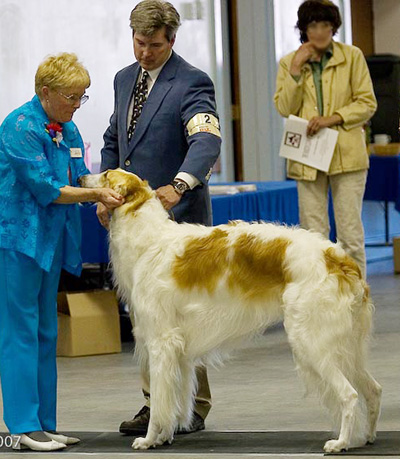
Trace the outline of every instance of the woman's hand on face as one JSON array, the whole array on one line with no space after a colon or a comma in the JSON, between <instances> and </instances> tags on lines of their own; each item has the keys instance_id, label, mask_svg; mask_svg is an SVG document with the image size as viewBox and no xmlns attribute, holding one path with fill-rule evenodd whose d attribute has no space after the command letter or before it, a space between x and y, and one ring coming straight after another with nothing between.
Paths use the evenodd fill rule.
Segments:
<instances>
[{"instance_id":1,"label":"woman's hand on face","mask_svg":"<svg viewBox=\"0 0 400 459\"><path fill-rule=\"evenodd\" d=\"M290 71L291 75L296 76L300 76L302 67L309 59L315 55L315 49L314 45L310 42L306 42L301 45L296 52L294 56L291 64Z\"/></svg>"},{"instance_id":2,"label":"woman's hand on face","mask_svg":"<svg viewBox=\"0 0 400 459\"><path fill-rule=\"evenodd\" d=\"M108 210L110 210L120 206L124 203L124 198L118 193L112 189L110 188L99 188L98 190L97 188L98 196L98 202L102 203Z\"/></svg>"}]
</instances>

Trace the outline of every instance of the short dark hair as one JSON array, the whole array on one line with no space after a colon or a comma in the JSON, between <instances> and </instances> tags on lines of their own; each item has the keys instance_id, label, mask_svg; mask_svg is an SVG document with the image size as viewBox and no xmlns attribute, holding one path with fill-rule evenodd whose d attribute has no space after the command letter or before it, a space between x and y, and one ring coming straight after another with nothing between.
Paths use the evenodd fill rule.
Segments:
<instances>
[{"instance_id":1,"label":"short dark hair","mask_svg":"<svg viewBox=\"0 0 400 459\"><path fill-rule=\"evenodd\" d=\"M326 21L331 23L333 35L335 35L342 23L342 21L339 9L334 3L328 0L305 0L300 6L297 13L298 19L296 27L300 32L300 41L303 43L308 41L307 34L307 28L311 22L316 22Z\"/></svg>"},{"instance_id":2,"label":"short dark hair","mask_svg":"<svg viewBox=\"0 0 400 459\"><path fill-rule=\"evenodd\" d=\"M142 0L132 11L130 17L130 25L133 33L137 32L149 37L165 26L166 30L166 37L169 42L173 39L180 25L180 16L174 6L169 2L161 0Z\"/></svg>"}]
</instances>

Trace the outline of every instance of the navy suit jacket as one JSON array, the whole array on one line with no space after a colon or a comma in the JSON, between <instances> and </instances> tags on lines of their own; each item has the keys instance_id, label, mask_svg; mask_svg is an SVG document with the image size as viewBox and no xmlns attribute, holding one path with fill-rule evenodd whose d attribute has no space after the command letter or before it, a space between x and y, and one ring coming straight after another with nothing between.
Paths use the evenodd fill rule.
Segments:
<instances>
[{"instance_id":1,"label":"navy suit jacket","mask_svg":"<svg viewBox=\"0 0 400 459\"><path fill-rule=\"evenodd\" d=\"M144 105L131 141L128 142L127 131L128 110L140 69L137 62L119 71L114 79L115 103L114 112L110 119L110 124L104 135L104 146L101 152L102 157L101 170L113 169L119 167L131 172L148 181L153 190L171 182L179 171L186 172L196 177L202 183L191 190L186 192L179 203L172 209L175 219L180 222L211 224L212 213L208 187L209 174L220 152L221 138L211 133L201 132L188 136L186 125L197 113L208 113L217 117L214 88L211 80L207 74L192 66L174 52L161 71Z\"/></svg>"}]
</instances>

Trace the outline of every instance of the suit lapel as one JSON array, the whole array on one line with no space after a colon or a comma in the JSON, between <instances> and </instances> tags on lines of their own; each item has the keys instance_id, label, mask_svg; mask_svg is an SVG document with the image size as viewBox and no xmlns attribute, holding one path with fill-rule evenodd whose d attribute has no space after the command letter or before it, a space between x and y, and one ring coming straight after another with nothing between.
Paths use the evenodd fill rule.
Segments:
<instances>
[{"instance_id":1,"label":"suit lapel","mask_svg":"<svg viewBox=\"0 0 400 459\"><path fill-rule=\"evenodd\" d=\"M132 153L132 152L143 136L147 129L151 121L157 112L164 99L172 87L172 81L175 77L179 62L179 57L173 52L171 57L165 65L159 75L144 106L128 149L128 155Z\"/></svg>"}]
</instances>

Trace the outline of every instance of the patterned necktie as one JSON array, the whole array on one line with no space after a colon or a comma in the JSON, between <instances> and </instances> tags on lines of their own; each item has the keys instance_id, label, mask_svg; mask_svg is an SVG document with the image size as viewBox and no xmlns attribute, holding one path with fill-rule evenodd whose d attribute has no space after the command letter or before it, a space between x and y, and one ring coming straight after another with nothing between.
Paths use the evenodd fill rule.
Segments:
<instances>
[{"instance_id":1,"label":"patterned necktie","mask_svg":"<svg viewBox=\"0 0 400 459\"><path fill-rule=\"evenodd\" d=\"M137 122L142 112L143 106L146 101L148 91L147 80L148 76L149 78L149 73L146 71L144 71L141 78L136 85L134 91L134 96L133 94L134 99L132 115L130 123L128 130L128 141L130 141L132 137L136 127Z\"/></svg>"}]
</instances>

